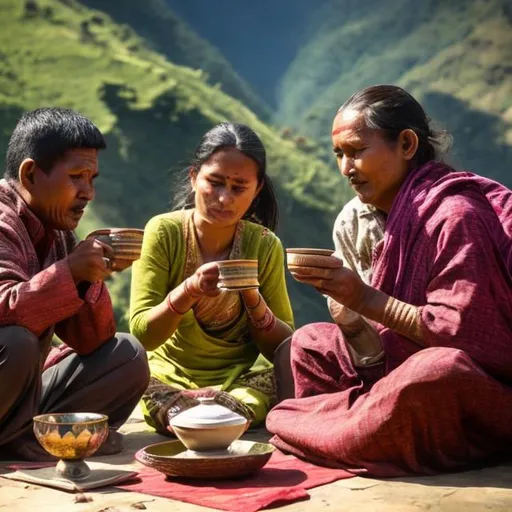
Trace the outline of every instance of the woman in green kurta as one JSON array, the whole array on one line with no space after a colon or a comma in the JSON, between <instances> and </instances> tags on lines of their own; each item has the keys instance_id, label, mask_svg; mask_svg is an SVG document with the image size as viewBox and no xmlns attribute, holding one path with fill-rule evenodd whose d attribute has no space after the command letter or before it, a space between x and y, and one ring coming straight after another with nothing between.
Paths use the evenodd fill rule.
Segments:
<instances>
[{"instance_id":1,"label":"woman in green kurta","mask_svg":"<svg viewBox=\"0 0 512 512\"><path fill-rule=\"evenodd\" d=\"M283 248L273 231L277 222L277 205L270 180L266 173L265 149L256 134L246 126L222 122L207 133L196 150L196 157L189 170L188 192L181 208L176 211L156 216L146 226L141 257L133 266L130 322L131 332L140 340L149 352L152 381L143 399L146 421L164 434L171 416L197 402L197 396L215 396L217 401L247 416L256 424L262 422L272 403L274 393L271 360L278 345L293 332L293 318L285 282ZM235 292L218 289L219 271L216 262L227 259L257 259L260 288Z\"/></svg>"}]
</instances>

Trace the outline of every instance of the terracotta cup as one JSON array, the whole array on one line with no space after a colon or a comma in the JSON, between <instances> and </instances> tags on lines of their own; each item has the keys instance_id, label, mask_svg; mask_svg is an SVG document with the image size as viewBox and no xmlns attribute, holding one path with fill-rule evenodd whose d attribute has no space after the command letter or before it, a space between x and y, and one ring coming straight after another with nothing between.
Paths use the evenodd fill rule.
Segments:
<instances>
[{"instance_id":1,"label":"terracotta cup","mask_svg":"<svg viewBox=\"0 0 512 512\"><path fill-rule=\"evenodd\" d=\"M106 228L92 231L86 238L95 238L102 242L111 246L114 250L115 255L112 261L112 270L117 271L121 271L131 266L134 261L140 258L141 249L142 245L144 230L135 228Z\"/></svg>"},{"instance_id":2,"label":"terracotta cup","mask_svg":"<svg viewBox=\"0 0 512 512\"><path fill-rule=\"evenodd\" d=\"M290 248L286 249L287 259L287 267L292 271L298 268L306 266L308 267L327 268L338 268L340 264L340 260L332 255L334 250L327 249L305 248Z\"/></svg>"}]
</instances>

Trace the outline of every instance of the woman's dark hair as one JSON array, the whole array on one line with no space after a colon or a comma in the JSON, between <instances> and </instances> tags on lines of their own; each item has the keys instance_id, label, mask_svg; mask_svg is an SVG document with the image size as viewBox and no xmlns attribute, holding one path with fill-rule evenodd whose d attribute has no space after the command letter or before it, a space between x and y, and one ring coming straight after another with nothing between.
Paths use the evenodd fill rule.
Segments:
<instances>
[{"instance_id":1,"label":"woman's dark hair","mask_svg":"<svg viewBox=\"0 0 512 512\"><path fill-rule=\"evenodd\" d=\"M255 222L275 231L279 219L278 207L272 182L266 172L266 153L263 143L253 130L245 125L225 122L215 126L205 134L196 149L194 158L184 178L184 182L179 188L175 196L174 206L177 209L194 207L195 194L192 189L188 172L190 167L198 172L203 164L215 153L221 149L234 148L255 162L258 168L258 184L263 186L243 218Z\"/></svg>"},{"instance_id":2,"label":"woman's dark hair","mask_svg":"<svg viewBox=\"0 0 512 512\"><path fill-rule=\"evenodd\" d=\"M76 111L63 108L40 108L35 110L24 113L18 122L12 134L8 145L4 175L6 179L17 181L19 168L24 158L32 158L44 172L49 173L57 161L69 150L81 148L99 149L106 149L106 142L100 130L88 119Z\"/></svg>"},{"instance_id":3,"label":"woman's dark hair","mask_svg":"<svg viewBox=\"0 0 512 512\"><path fill-rule=\"evenodd\" d=\"M340 108L338 112L347 109L352 109L361 113L368 128L382 131L386 139L392 142L396 141L403 130L410 129L415 132L419 140L418 148L413 160L416 165L420 166L431 160L440 160L443 154L447 152L451 144L451 136L445 131L434 131L430 125L431 121L418 101L402 88L391 85L374 85L366 88L352 95Z\"/></svg>"}]
</instances>

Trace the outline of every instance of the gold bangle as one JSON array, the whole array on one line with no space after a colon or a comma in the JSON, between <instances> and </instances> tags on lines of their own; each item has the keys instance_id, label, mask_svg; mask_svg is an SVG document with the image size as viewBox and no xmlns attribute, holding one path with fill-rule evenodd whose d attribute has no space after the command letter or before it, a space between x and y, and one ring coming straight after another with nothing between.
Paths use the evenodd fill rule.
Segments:
<instances>
[{"instance_id":1,"label":"gold bangle","mask_svg":"<svg viewBox=\"0 0 512 512\"><path fill-rule=\"evenodd\" d=\"M418 307L403 302L393 297L389 297L386 303L382 323L385 326L399 333L416 341L421 342L422 340L421 318Z\"/></svg>"}]
</instances>

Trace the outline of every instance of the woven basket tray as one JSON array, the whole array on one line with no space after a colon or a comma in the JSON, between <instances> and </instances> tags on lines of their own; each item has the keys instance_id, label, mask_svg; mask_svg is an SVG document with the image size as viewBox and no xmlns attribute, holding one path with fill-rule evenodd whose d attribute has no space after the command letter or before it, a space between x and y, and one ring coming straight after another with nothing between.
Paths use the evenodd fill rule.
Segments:
<instances>
[{"instance_id":1,"label":"woven basket tray","mask_svg":"<svg viewBox=\"0 0 512 512\"><path fill-rule=\"evenodd\" d=\"M180 441L171 441L148 446L138 451L135 455L136 460L145 465L161 472L167 476L210 480L236 478L250 474L263 467L268 461L275 449L271 444L239 440L233 443L229 450L214 452L194 452L187 450Z\"/></svg>"}]
</instances>

